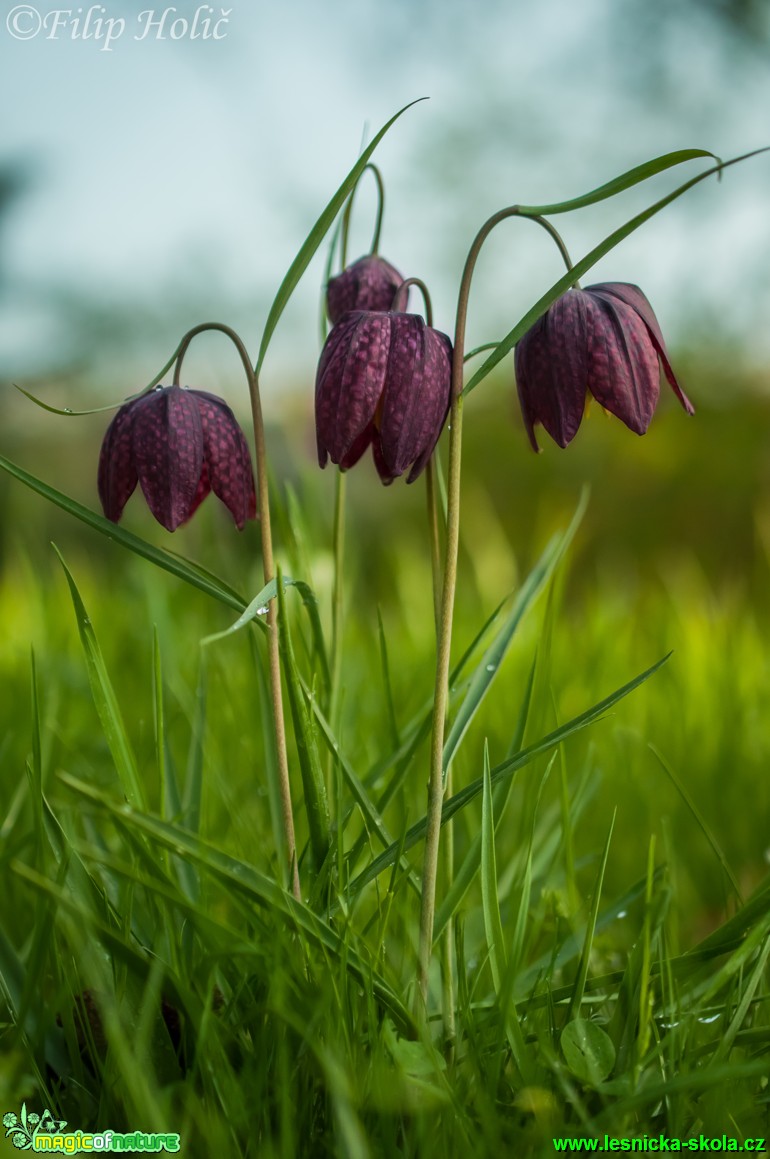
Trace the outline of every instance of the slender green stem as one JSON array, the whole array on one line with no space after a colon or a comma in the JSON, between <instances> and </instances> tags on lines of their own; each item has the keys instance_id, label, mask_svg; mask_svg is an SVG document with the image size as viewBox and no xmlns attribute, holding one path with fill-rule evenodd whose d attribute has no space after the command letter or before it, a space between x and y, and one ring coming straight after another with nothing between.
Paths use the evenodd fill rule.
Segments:
<instances>
[{"instance_id":1,"label":"slender green stem","mask_svg":"<svg viewBox=\"0 0 770 1159\"><path fill-rule=\"evenodd\" d=\"M459 542L463 399L462 392L466 321L471 281L480 250L492 229L504 219L519 215L519 206L511 206L491 216L477 234L467 257L459 291L452 367L449 456L447 491L447 526L440 621L438 636L425 843L423 868L418 967L417 1016L423 1016L427 1011L428 985L432 948L443 797L445 790L445 771L443 765L443 753L449 695L448 683ZM564 244L552 225L544 219L530 216L550 233L556 242L568 267L572 264Z\"/></svg>"},{"instance_id":2,"label":"slender green stem","mask_svg":"<svg viewBox=\"0 0 770 1159\"><path fill-rule=\"evenodd\" d=\"M258 505L261 532L264 584L268 584L276 577L272 539L264 427L258 379L242 340L234 330L222 323L203 323L188 331L179 345L173 383L178 384L183 359L191 341L199 333L210 330L218 331L230 338L240 355L248 381L253 423L256 456ZM292 892L297 899L301 898L297 859L295 831L291 798L282 696L280 659L277 626L277 603L275 599L269 601L266 623L268 630L269 679L275 736L278 778L287 858L291 877Z\"/></svg>"},{"instance_id":3,"label":"slender green stem","mask_svg":"<svg viewBox=\"0 0 770 1159\"><path fill-rule=\"evenodd\" d=\"M332 624L330 670L330 696L329 717L332 724L336 724L336 714L339 701L339 690L341 667L341 640L343 616L343 585L345 533L346 485L346 474L339 470L336 475L333 532L333 549L334 567L332 597Z\"/></svg>"},{"instance_id":4,"label":"slender green stem","mask_svg":"<svg viewBox=\"0 0 770 1159\"><path fill-rule=\"evenodd\" d=\"M426 486L433 583L434 614L436 625L436 637L438 642L441 626L441 601L442 595L439 499L436 490L436 477L438 467L432 455L426 469ZM453 972L454 924L450 916L443 933L441 943L442 1011L445 1035L445 1050L448 1062L453 1056L456 1030L454 977ZM454 876L454 828L449 824L442 846L443 878L442 886L445 893L450 890ZM445 792L452 795L452 770L450 765L447 771Z\"/></svg>"},{"instance_id":5,"label":"slender green stem","mask_svg":"<svg viewBox=\"0 0 770 1159\"><path fill-rule=\"evenodd\" d=\"M342 223L340 260L343 270L347 264L347 256L349 229L354 199L360 182L366 172L370 171L373 175L376 183L378 196L378 205L373 236L370 249L371 254L376 255L378 251L382 224L384 213L384 183L379 168L373 163L368 163L362 171L347 201L343 214Z\"/></svg>"},{"instance_id":6,"label":"slender green stem","mask_svg":"<svg viewBox=\"0 0 770 1159\"><path fill-rule=\"evenodd\" d=\"M441 553L438 502L435 478L436 466L432 455L427 465L425 473L428 521L431 552L431 557L433 589L434 616L436 627L436 637L438 641L440 630L440 617L442 592L441 571Z\"/></svg>"}]
</instances>

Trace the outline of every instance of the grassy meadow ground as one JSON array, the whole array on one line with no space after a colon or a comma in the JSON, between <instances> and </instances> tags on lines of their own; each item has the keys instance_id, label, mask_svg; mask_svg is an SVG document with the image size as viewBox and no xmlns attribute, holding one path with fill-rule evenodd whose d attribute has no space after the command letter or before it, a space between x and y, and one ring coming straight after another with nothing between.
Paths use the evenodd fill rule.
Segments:
<instances>
[{"instance_id":1,"label":"grassy meadow ground","mask_svg":"<svg viewBox=\"0 0 770 1159\"><path fill-rule=\"evenodd\" d=\"M770 763L770 403L718 369L686 359L682 377L699 411L689 420L668 396L642 440L594 408L569 451L529 452L510 388L496 379L467 402L461 550L454 655L458 661L502 600L508 601L457 679L456 711L516 593L553 534L567 527L587 483L589 506L565 558L519 626L453 761L454 792L483 778L485 741L492 769L601 701L672 651L666 664L607 713L473 799L453 820L455 872L467 865L470 885L439 917L452 938L438 941L428 1032L412 1024L421 841L377 878L359 888L355 880L384 849L368 807L375 804L395 845L425 813L428 741L418 733L433 694L433 617L424 486L380 488L368 462L349 473L343 652L336 734L347 771L320 744L333 817L345 833L324 889L311 896L308 859L301 864L308 904L297 908L280 890L266 766L263 640L252 628L201 648L200 639L228 627L239 613L109 542L9 477L0 475L0 869L0 1112L50 1109L75 1130L175 1130L185 1155L521 1155L553 1153L554 1136L770 1136L768 953L770 930L768 770ZM278 555L288 572L313 586L328 634L332 576L333 472L316 470L310 412L298 403L269 434ZM16 418L0 452L94 510L96 455L106 416L64 420L13 404ZM258 527L238 535L214 497L173 539L153 524L137 495L123 517L128 528L205 566L250 600L261 587ZM109 741L99 720L68 583L50 541L56 544L80 592L125 729ZM301 674L321 697L304 608L291 591L287 602ZM440 954L453 957L455 1032L449 1047L441 1031ZM123 742L142 782L143 807L126 809L114 755ZM308 838L299 777L293 782L300 845ZM577 1056L562 1039L567 1022L586 1033ZM502 929L502 958L489 951L494 930ZM369 804L354 803L353 773Z\"/></svg>"}]
</instances>

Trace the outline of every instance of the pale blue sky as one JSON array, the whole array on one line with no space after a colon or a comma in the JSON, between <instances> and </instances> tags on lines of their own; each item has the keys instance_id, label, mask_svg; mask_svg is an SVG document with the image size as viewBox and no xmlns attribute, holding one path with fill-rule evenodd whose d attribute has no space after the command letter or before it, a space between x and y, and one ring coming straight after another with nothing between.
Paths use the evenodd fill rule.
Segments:
<instances>
[{"instance_id":1,"label":"pale blue sky","mask_svg":"<svg viewBox=\"0 0 770 1159\"><path fill-rule=\"evenodd\" d=\"M5 293L0 301L0 358L11 371L46 368L67 343L66 326L48 294L144 308L154 323L146 328L152 355L174 347L179 333L165 329L164 314L189 325L208 317L234 322L254 349L272 295L309 227L355 157L362 138L415 96L431 97L405 115L376 154L389 190L382 250L405 274L422 276L434 292L436 325L451 331L457 282L466 249L483 218L505 204L571 197L650 157L674 148L700 146L728 156L770 142L770 71L764 50L743 49L733 58L705 20L684 19L644 29L645 6L635 0L544 0L540 3L393 0L387 5L361 0L292 0L205 6L184 2L154 7L150 31L138 16L148 5L119 0L92 7L91 32L106 32L96 19L126 22L108 52L102 40L81 38L88 4L52 24L55 4L24 5L23 19L9 15L21 6L4 0L0 32L0 100L5 111L0 160L28 162L33 180L2 233ZM767 354L770 159L761 158L700 187L607 257L587 280L626 280L642 284L673 342L694 322L707 330L718 317L739 339L757 334ZM560 272L558 256L541 232L519 223L505 228L481 263L471 321L473 342L501 336ZM317 347L317 295L324 263L319 256L289 310L270 356L276 374L311 375ZM647 202L695 171L665 176L619 201L558 221L575 259ZM197 8L223 38L192 40L174 20L191 20ZM362 195L351 257L363 250L370 232L370 196ZM139 366L145 361L140 328L131 348Z\"/></svg>"}]
</instances>

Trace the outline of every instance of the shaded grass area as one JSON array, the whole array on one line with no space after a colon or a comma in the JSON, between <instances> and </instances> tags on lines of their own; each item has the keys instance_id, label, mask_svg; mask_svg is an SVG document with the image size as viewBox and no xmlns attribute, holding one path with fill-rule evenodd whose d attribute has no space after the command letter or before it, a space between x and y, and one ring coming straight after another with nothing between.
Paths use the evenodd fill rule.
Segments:
<instances>
[{"instance_id":1,"label":"shaded grass area","mask_svg":"<svg viewBox=\"0 0 770 1159\"><path fill-rule=\"evenodd\" d=\"M332 759L317 727L337 840L328 874L317 875L306 852L300 865L310 904L297 906L282 890L268 780L261 634L253 629L201 648L199 640L228 626L238 614L119 549L5 478L0 650L2 767L0 957L4 1001L1 1109L54 1108L70 1127L180 1131L185 1155L452 1155L550 1152L557 1134L767 1134L767 954L770 913L764 783L770 750L767 573L770 413L761 401L704 412L694 421L666 408L643 441L594 413L568 454L527 455L520 430L499 421L510 395L496 385L468 415L464 525L455 652L458 661L504 598L520 590L554 530L567 526L585 479L593 486L588 511L568 555L517 628L454 758L454 792L478 782L479 792L453 819L456 874L471 865L466 891L440 884L438 926L451 935L457 1021L453 1044L441 1037L439 969L431 979L432 1020L425 1030L411 1019L418 913L419 841L364 887L360 879L390 839L397 845L426 812L427 736L423 733L433 676L432 601L421 486L379 489L367 467L352 475L340 715L331 724L342 759ZM280 553L289 573L311 583L328 627L332 478L308 467L309 426L302 415L274 439ZM173 541L151 526L134 499L127 525L196 559L250 598L260 589L256 528L237 538L211 501ZM97 713L66 578L46 540L54 538L72 574L118 707L112 721L138 778L140 803L128 810L116 752ZM492 771L602 700L674 649L668 662L599 720L485 786L485 745ZM288 590L287 607L301 674L323 708L319 667L302 601ZM512 608L508 599L456 678L455 715ZM27 448L24 463L62 489L66 471ZM93 506L86 476L72 490ZM299 842L309 836L299 807Z\"/></svg>"}]
</instances>

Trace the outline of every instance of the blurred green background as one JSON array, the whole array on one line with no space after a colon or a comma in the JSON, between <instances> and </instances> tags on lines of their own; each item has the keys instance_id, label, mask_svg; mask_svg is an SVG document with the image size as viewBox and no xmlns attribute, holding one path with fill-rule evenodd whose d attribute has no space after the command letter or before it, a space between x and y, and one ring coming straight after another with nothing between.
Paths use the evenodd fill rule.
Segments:
<instances>
[{"instance_id":1,"label":"blurred green background","mask_svg":"<svg viewBox=\"0 0 770 1159\"><path fill-rule=\"evenodd\" d=\"M383 252L406 273L424 276L435 295L436 325L449 331L464 252L484 216L510 201L533 202L573 196L666 149L701 145L727 156L769 142L768 4L758 0L621 3L502 5L467 10L458 2L313 7L307 0L275 10L234 6L224 42L123 41L109 54L70 36L19 41L0 29L4 67L0 90L24 95L0 156L0 452L87 505L96 506L95 466L108 415L56 418L14 392L16 381L54 405L78 408L117 402L152 379L186 329L208 317L230 322L255 349L262 320L288 263L365 138L407 100L428 92L434 99L405 115L380 151L388 189ZM724 876L708 843L648 746L654 743L696 801L746 893L767 870L768 663L770 516L770 438L767 160L761 157L695 189L598 265L595 279L638 281L653 302L696 417L683 415L666 385L650 433L640 440L594 406L571 448L532 455L525 440L509 361L468 400L457 648L464 647L502 598L514 591L553 531L566 525L586 483L591 503L569 559L552 644L553 717L573 716L673 649L666 668L596 729L566 746L564 760L580 769L593 762L599 786L581 823L581 850L600 846L615 805L620 809L608 881L623 888L644 873L649 833L655 832L674 865L689 934L704 933L728 905ZM0 480L0 752L8 800L20 792L29 745L29 648L36 649L46 701L52 767L92 776L104 759L63 576L49 543L56 541L81 585L137 743L149 742L151 623L158 625L183 718L194 685L199 639L229 622L225 611L141 566L4 475ZM382 694L374 679L378 609L388 632L398 712L404 721L422 704L432 681L431 598L423 485L381 488L368 461L350 475L343 737L357 762L376 760ZM278 510L279 552L301 558L329 622L333 477L315 467L312 403L323 259L318 256L278 330L263 379ZM515 222L479 262L468 344L500 337L561 271L544 238ZM171 541L134 498L124 517L129 527L216 570L250 596L259 588L258 529L237 538L213 500ZM540 632L538 617L525 626L467 746L477 762L485 735L502 760ZM678 170L613 202L559 222L575 258L680 179ZM255 720L239 645L229 643L216 655L214 705L251 754ZM265 802L243 801L242 770L209 786L209 830L253 852L251 823ZM189 383L225 395L248 426L236 359L220 338L206 336L187 357ZM361 190L352 252L366 248L373 195Z\"/></svg>"}]
</instances>

